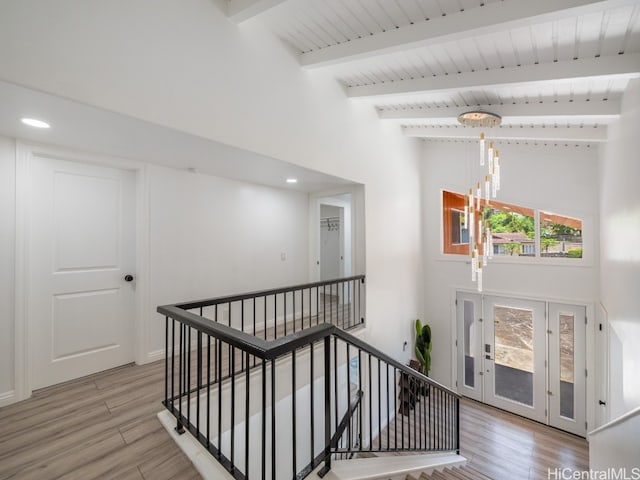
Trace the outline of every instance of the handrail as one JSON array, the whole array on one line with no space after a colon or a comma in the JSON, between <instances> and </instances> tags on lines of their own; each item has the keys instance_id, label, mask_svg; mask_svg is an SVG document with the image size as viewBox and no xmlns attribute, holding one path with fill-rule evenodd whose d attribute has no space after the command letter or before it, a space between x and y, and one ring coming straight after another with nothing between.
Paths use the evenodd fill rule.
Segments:
<instances>
[{"instance_id":1,"label":"handrail","mask_svg":"<svg viewBox=\"0 0 640 480\"><path fill-rule=\"evenodd\" d=\"M625 421L635 416L640 414L640 405L638 407L629 411L613 420L612 420L605 424L595 429L588 433L589 437L599 433Z\"/></svg>"},{"instance_id":2,"label":"handrail","mask_svg":"<svg viewBox=\"0 0 640 480\"><path fill-rule=\"evenodd\" d=\"M332 334L337 328L331 324L321 324L272 340L265 340L229 326L206 319L174 305L157 307L157 311L166 316L182 322L212 337L222 340L251 354L262 359L271 360L309 344L313 341L322 339Z\"/></svg>"},{"instance_id":3,"label":"handrail","mask_svg":"<svg viewBox=\"0 0 640 480\"><path fill-rule=\"evenodd\" d=\"M461 398L460 395L447 387L415 370L399 362L373 346L331 324L322 324L282 337L268 341L220 323L213 322L190 312L177 305L159 306L157 312L180 321L210 336L220 339L253 355L262 359L271 360L296 350L315 341L320 340L333 335L377 357L401 371L445 391L456 398Z\"/></svg>"},{"instance_id":4,"label":"handrail","mask_svg":"<svg viewBox=\"0 0 640 480\"><path fill-rule=\"evenodd\" d=\"M338 328L336 328L331 334L347 342L380 359L393 366L399 370L433 386L445 391L456 398L461 398L461 395L454 391L408 366L401 363L371 345L352 335Z\"/></svg>"},{"instance_id":5,"label":"handrail","mask_svg":"<svg viewBox=\"0 0 640 480\"><path fill-rule=\"evenodd\" d=\"M285 293L333 284L340 282L346 282L356 280L364 280L365 276L361 274L347 277L308 283L291 286L262 290L229 296L223 296L175 304L176 307L187 310L195 308L203 307L250 299L252 298L272 295L276 294Z\"/></svg>"}]
</instances>

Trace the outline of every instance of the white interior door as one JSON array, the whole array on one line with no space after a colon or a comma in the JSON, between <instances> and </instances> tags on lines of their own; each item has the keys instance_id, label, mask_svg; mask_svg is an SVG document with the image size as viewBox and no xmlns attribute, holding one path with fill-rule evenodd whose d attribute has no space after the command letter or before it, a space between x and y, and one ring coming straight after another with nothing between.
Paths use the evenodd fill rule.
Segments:
<instances>
[{"instance_id":1,"label":"white interior door","mask_svg":"<svg viewBox=\"0 0 640 480\"><path fill-rule=\"evenodd\" d=\"M586 308L583 306L549 303L549 324L548 337L549 359L549 424L567 431L584 436L586 432L586 406L585 402L586 382L585 348L586 344Z\"/></svg>"},{"instance_id":2,"label":"white interior door","mask_svg":"<svg viewBox=\"0 0 640 480\"><path fill-rule=\"evenodd\" d=\"M498 297L484 296L484 361L485 403L546 423L546 331L545 302Z\"/></svg>"},{"instance_id":3,"label":"white interior door","mask_svg":"<svg viewBox=\"0 0 640 480\"><path fill-rule=\"evenodd\" d=\"M482 295L463 292L457 292L456 297L457 327L457 344L458 356L457 367L458 391L465 396L483 402L483 359L482 347L483 343L482 314Z\"/></svg>"},{"instance_id":4,"label":"white interior door","mask_svg":"<svg viewBox=\"0 0 640 480\"><path fill-rule=\"evenodd\" d=\"M131 362L133 358L134 281L125 281L125 275L134 275L135 255L135 174L129 171L43 157L34 157L31 168L29 274L28 310L31 359L32 389L40 388Z\"/></svg>"}]
</instances>

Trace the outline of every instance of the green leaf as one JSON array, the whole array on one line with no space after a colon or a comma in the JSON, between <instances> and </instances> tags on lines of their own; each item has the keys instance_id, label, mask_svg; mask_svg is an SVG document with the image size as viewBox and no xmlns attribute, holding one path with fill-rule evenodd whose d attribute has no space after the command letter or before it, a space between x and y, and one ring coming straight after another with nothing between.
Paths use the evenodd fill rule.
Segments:
<instances>
[{"instance_id":1,"label":"green leaf","mask_svg":"<svg viewBox=\"0 0 640 480\"><path fill-rule=\"evenodd\" d=\"M425 359L421 351L416 347L415 351L416 355L417 358L420 364L423 365L425 364Z\"/></svg>"}]
</instances>

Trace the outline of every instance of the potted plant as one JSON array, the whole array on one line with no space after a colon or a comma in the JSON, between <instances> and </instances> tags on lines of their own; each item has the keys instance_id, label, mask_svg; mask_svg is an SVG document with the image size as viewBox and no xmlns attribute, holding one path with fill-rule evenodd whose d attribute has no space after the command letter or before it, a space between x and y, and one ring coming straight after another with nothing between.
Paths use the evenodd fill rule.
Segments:
<instances>
[{"instance_id":1,"label":"potted plant","mask_svg":"<svg viewBox=\"0 0 640 480\"><path fill-rule=\"evenodd\" d=\"M420 319L417 319L415 323L416 336L415 347L415 353L420 365L420 372L427 376L428 376L431 364L431 352L432 348L431 331L429 324L422 325Z\"/></svg>"},{"instance_id":2,"label":"potted plant","mask_svg":"<svg viewBox=\"0 0 640 480\"><path fill-rule=\"evenodd\" d=\"M432 347L431 336L431 330L429 325L423 325L418 318L415 322L416 339L415 342L415 354L418 361L411 359L409 366L415 370L427 376L429 372L431 363L431 351ZM420 385L420 382L403 373L400 379L400 396L399 394L400 408L399 413L408 415L410 410L414 408L417 401L419 401L419 396L427 396L429 392L428 385Z\"/></svg>"}]
</instances>

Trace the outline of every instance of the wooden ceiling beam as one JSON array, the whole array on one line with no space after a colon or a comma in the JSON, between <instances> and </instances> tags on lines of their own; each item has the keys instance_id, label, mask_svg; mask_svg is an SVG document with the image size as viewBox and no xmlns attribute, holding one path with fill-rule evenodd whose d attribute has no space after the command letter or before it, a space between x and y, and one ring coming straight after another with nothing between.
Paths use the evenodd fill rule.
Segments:
<instances>
[{"instance_id":1,"label":"wooden ceiling beam","mask_svg":"<svg viewBox=\"0 0 640 480\"><path fill-rule=\"evenodd\" d=\"M628 78L640 78L640 53L631 54L617 55L554 62L471 72L464 72L459 74L409 79L392 82L347 87L347 95L352 98L364 98L387 97L411 94L438 93L452 93L464 91L471 91L483 88L497 88L507 86L554 82L582 79L606 77L612 79Z\"/></svg>"},{"instance_id":2,"label":"wooden ceiling beam","mask_svg":"<svg viewBox=\"0 0 640 480\"><path fill-rule=\"evenodd\" d=\"M546 127L508 126L506 127L496 127L483 130L487 138L493 140L534 140L556 142L587 142L592 143L603 142L607 140L607 129L603 126L596 127L592 126L560 126ZM423 138L464 139L478 139L482 129L460 126L403 126L403 132L405 136Z\"/></svg>"},{"instance_id":3,"label":"wooden ceiling beam","mask_svg":"<svg viewBox=\"0 0 640 480\"><path fill-rule=\"evenodd\" d=\"M227 0L227 15L230 20L235 23L238 24L263 13L276 6L287 1L288 0Z\"/></svg>"},{"instance_id":4,"label":"wooden ceiling beam","mask_svg":"<svg viewBox=\"0 0 640 480\"><path fill-rule=\"evenodd\" d=\"M308 52L300 55L300 64L307 68L315 68L339 64L397 52L439 44L499 31L507 30L544 22L583 15L608 9L621 5L632 4L634 0L505 0L498 2L488 3L478 7L435 18L374 34L365 36Z\"/></svg>"}]
</instances>

